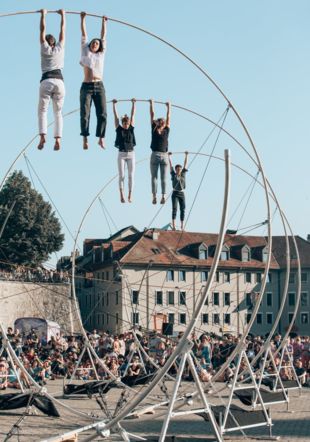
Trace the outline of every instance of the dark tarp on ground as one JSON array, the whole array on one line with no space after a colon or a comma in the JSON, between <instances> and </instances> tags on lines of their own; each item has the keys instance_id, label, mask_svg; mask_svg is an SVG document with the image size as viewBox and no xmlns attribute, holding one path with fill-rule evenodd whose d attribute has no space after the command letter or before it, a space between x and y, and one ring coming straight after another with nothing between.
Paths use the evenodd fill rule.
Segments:
<instances>
[{"instance_id":1,"label":"dark tarp on ground","mask_svg":"<svg viewBox=\"0 0 310 442\"><path fill-rule=\"evenodd\" d=\"M278 379L275 377L266 377L268 378L263 378L262 383L263 385L268 386L272 391L274 388L278 389L282 388L280 383ZM284 389L292 389L299 388L299 385L297 381L295 380L282 380L282 382Z\"/></svg>"},{"instance_id":2,"label":"dark tarp on ground","mask_svg":"<svg viewBox=\"0 0 310 442\"><path fill-rule=\"evenodd\" d=\"M245 410L235 405L231 405L226 424L225 428L230 429L238 427L245 427L254 425L265 424L267 423L263 410L249 411ZM212 406L211 408L213 412L215 418L218 424L220 424L220 415L222 415L222 420L224 416L226 411L226 406ZM208 413L198 413L198 415L202 417L207 421L209 421Z\"/></svg>"},{"instance_id":3,"label":"dark tarp on ground","mask_svg":"<svg viewBox=\"0 0 310 442\"><path fill-rule=\"evenodd\" d=\"M103 381L92 381L82 384L75 384L71 383L64 386L64 394L68 395L83 394L91 395L97 393L101 392L99 393L105 394L113 387L115 387L115 383L110 381L111 382Z\"/></svg>"},{"instance_id":4,"label":"dark tarp on ground","mask_svg":"<svg viewBox=\"0 0 310 442\"><path fill-rule=\"evenodd\" d=\"M297 388L299 388L299 383L295 380L282 380L282 382L284 389ZM278 389L282 388L280 382L277 382L276 387Z\"/></svg>"},{"instance_id":5,"label":"dark tarp on ground","mask_svg":"<svg viewBox=\"0 0 310 442\"><path fill-rule=\"evenodd\" d=\"M126 385L132 387L138 385L143 385L149 382L151 377L153 374L146 375L144 374L145 375L131 376L125 376L121 378L121 381Z\"/></svg>"},{"instance_id":6,"label":"dark tarp on ground","mask_svg":"<svg viewBox=\"0 0 310 442\"><path fill-rule=\"evenodd\" d=\"M279 403L286 402L286 399L284 394L283 391L279 392L271 392L267 390L263 389L260 389L260 393L264 404L279 402ZM255 400L256 395L256 391L253 389L254 390L247 389L243 389L245 390L238 390L234 392L234 393L244 405L248 406L252 406L253 399ZM256 403L260 405L260 402L258 398L257 399Z\"/></svg>"},{"instance_id":7,"label":"dark tarp on ground","mask_svg":"<svg viewBox=\"0 0 310 442\"><path fill-rule=\"evenodd\" d=\"M0 395L0 410L11 410L26 407L29 403L29 406L34 406L40 410L43 413L49 416L60 417L59 413L51 400L47 397L38 393L13 393L9 394Z\"/></svg>"}]
</instances>

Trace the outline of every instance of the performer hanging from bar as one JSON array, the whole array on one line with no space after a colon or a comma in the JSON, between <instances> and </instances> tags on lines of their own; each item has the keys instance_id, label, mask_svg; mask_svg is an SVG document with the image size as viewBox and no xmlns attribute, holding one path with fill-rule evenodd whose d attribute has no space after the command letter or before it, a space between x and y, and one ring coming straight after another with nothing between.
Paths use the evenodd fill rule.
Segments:
<instances>
[{"instance_id":1,"label":"performer hanging from bar","mask_svg":"<svg viewBox=\"0 0 310 442\"><path fill-rule=\"evenodd\" d=\"M167 112L166 120L163 118L159 118L155 120L154 107L154 103L152 99L150 101L150 112L152 132L152 136L151 147L152 151L150 163L152 193L153 197L152 201L153 205L157 203L157 189L158 169L160 168L161 183L162 197L160 203L164 204L166 200L166 186L168 167L169 164L168 159L168 138L170 130L170 123L171 107L170 103L166 102Z\"/></svg>"},{"instance_id":2,"label":"performer hanging from bar","mask_svg":"<svg viewBox=\"0 0 310 442\"><path fill-rule=\"evenodd\" d=\"M105 138L107 114L106 109L106 102L105 89L102 80L104 64L104 59L106 47L106 26L107 18L102 16L102 26L100 38L95 38L88 42L86 27L86 13L81 11L81 31L82 35L81 48L81 58L80 63L83 67L84 71L84 79L80 91L80 114L81 134L83 137L83 149L88 149L88 142L91 104L93 102L96 110L97 122L96 135L99 139L98 143L100 147L105 148Z\"/></svg>"},{"instance_id":3,"label":"performer hanging from bar","mask_svg":"<svg viewBox=\"0 0 310 442\"><path fill-rule=\"evenodd\" d=\"M127 165L128 173L128 202L132 202L132 195L134 183L135 161L135 156L134 147L136 143L134 131L134 122L136 107L136 101L133 97L132 102L131 114L130 118L126 113L121 119L121 125L118 115L116 106L117 100L113 99L113 109L116 132L116 136L115 147L119 148L118 161L119 181L120 199L122 203L125 203L124 191L125 169L125 164Z\"/></svg>"},{"instance_id":4,"label":"performer hanging from bar","mask_svg":"<svg viewBox=\"0 0 310 442\"><path fill-rule=\"evenodd\" d=\"M185 193L186 181L185 179L187 171L188 156L188 152L185 152L184 164L183 167L179 164L177 164L174 169L173 167L171 159L171 153L169 153L169 160L171 176L172 184L173 188L172 197L172 229L176 230L175 222L177 213L177 207L179 203L180 211L181 230L184 230L185 208Z\"/></svg>"},{"instance_id":5,"label":"performer hanging from bar","mask_svg":"<svg viewBox=\"0 0 310 442\"><path fill-rule=\"evenodd\" d=\"M41 56L41 63L42 75L39 94L38 117L40 140L38 149L42 150L46 141L47 127L47 115L49 103L51 99L53 103L54 121L54 135L55 141L54 150L59 150L61 145L60 142L62 136L63 124L62 110L65 94L65 90L62 72L64 65L65 29L65 11L62 9L57 11L61 16L59 40L57 44L54 35L46 34L46 18L47 10L41 9L40 30Z\"/></svg>"}]
</instances>

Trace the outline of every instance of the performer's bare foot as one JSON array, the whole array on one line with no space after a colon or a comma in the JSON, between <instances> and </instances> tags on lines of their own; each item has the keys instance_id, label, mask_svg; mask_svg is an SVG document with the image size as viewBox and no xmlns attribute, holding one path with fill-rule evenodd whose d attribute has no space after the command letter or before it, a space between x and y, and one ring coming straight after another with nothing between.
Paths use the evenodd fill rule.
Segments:
<instances>
[{"instance_id":1,"label":"performer's bare foot","mask_svg":"<svg viewBox=\"0 0 310 442\"><path fill-rule=\"evenodd\" d=\"M54 150L56 151L60 150L61 145L60 142L60 137L55 137L55 139Z\"/></svg>"},{"instance_id":2,"label":"performer's bare foot","mask_svg":"<svg viewBox=\"0 0 310 442\"><path fill-rule=\"evenodd\" d=\"M131 192L129 192L128 197L128 202L131 203L132 201L132 196Z\"/></svg>"},{"instance_id":3,"label":"performer's bare foot","mask_svg":"<svg viewBox=\"0 0 310 442\"><path fill-rule=\"evenodd\" d=\"M120 197L121 203L125 203L125 200L124 195L122 190L120 190Z\"/></svg>"},{"instance_id":4,"label":"performer's bare foot","mask_svg":"<svg viewBox=\"0 0 310 442\"><path fill-rule=\"evenodd\" d=\"M41 150L44 148L44 145L46 141L45 134L41 134L40 137L40 141L38 145L38 149Z\"/></svg>"},{"instance_id":5,"label":"performer's bare foot","mask_svg":"<svg viewBox=\"0 0 310 442\"><path fill-rule=\"evenodd\" d=\"M157 204L157 199L156 194L153 194L152 204Z\"/></svg>"},{"instance_id":6,"label":"performer's bare foot","mask_svg":"<svg viewBox=\"0 0 310 442\"><path fill-rule=\"evenodd\" d=\"M175 223L176 222L172 221L171 226L172 226L172 230L175 231L176 229Z\"/></svg>"},{"instance_id":7,"label":"performer's bare foot","mask_svg":"<svg viewBox=\"0 0 310 442\"><path fill-rule=\"evenodd\" d=\"M99 138L98 144L101 148L105 149L105 139L103 138Z\"/></svg>"},{"instance_id":8,"label":"performer's bare foot","mask_svg":"<svg viewBox=\"0 0 310 442\"><path fill-rule=\"evenodd\" d=\"M87 137L83 137L83 149L86 150L88 149L88 139Z\"/></svg>"}]
</instances>

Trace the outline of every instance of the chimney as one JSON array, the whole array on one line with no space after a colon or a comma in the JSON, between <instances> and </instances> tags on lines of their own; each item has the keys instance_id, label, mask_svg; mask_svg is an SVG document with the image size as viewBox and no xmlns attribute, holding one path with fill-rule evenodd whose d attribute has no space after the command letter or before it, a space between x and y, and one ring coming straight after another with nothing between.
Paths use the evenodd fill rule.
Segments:
<instances>
[{"instance_id":1,"label":"chimney","mask_svg":"<svg viewBox=\"0 0 310 442\"><path fill-rule=\"evenodd\" d=\"M155 240L155 241L159 239L159 232L157 231L154 230L156 229L153 229L152 234L152 239Z\"/></svg>"}]
</instances>

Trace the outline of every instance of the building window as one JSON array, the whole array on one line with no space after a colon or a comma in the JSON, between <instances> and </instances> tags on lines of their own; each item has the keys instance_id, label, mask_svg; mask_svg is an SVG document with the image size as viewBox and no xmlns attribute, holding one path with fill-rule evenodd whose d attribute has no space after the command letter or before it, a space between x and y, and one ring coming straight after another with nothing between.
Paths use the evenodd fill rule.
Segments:
<instances>
[{"instance_id":1,"label":"building window","mask_svg":"<svg viewBox=\"0 0 310 442\"><path fill-rule=\"evenodd\" d=\"M116 322L117 325L119 322L119 315L117 312L115 316Z\"/></svg>"},{"instance_id":2,"label":"building window","mask_svg":"<svg viewBox=\"0 0 310 442\"><path fill-rule=\"evenodd\" d=\"M229 283L230 283L230 272L224 272L224 282Z\"/></svg>"},{"instance_id":3,"label":"building window","mask_svg":"<svg viewBox=\"0 0 310 442\"><path fill-rule=\"evenodd\" d=\"M156 291L156 305L163 305L163 292L161 291Z\"/></svg>"},{"instance_id":4,"label":"building window","mask_svg":"<svg viewBox=\"0 0 310 442\"><path fill-rule=\"evenodd\" d=\"M137 290L132 290L132 303L135 304L139 304L139 291Z\"/></svg>"},{"instance_id":5,"label":"building window","mask_svg":"<svg viewBox=\"0 0 310 442\"><path fill-rule=\"evenodd\" d=\"M219 294L218 292L214 292L213 295L213 305L215 305L219 306Z\"/></svg>"},{"instance_id":6,"label":"building window","mask_svg":"<svg viewBox=\"0 0 310 442\"><path fill-rule=\"evenodd\" d=\"M115 293L115 304L118 305L119 301L119 293L117 290Z\"/></svg>"},{"instance_id":7,"label":"building window","mask_svg":"<svg viewBox=\"0 0 310 442\"><path fill-rule=\"evenodd\" d=\"M289 293L288 294L288 305L291 306L295 306L295 293L291 292Z\"/></svg>"},{"instance_id":8,"label":"building window","mask_svg":"<svg viewBox=\"0 0 310 442\"><path fill-rule=\"evenodd\" d=\"M261 283L262 279L262 274L260 273L256 273L256 283Z\"/></svg>"},{"instance_id":9,"label":"building window","mask_svg":"<svg viewBox=\"0 0 310 442\"><path fill-rule=\"evenodd\" d=\"M173 270L169 270L167 271L166 280L169 281L174 281L174 272Z\"/></svg>"},{"instance_id":10,"label":"building window","mask_svg":"<svg viewBox=\"0 0 310 442\"><path fill-rule=\"evenodd\" d=\"M217 314L213 314L213 324L215 325L219 325L220 323L220 315L216 313Z\"/></svg>"},{"instance_id":11,"label":"building window","mask_svg":"<svg viewBox=\"0 0 310 442\"><path fill-rule=\"evenodd\" d=\"M207 249L203 248L200 248L199 251L199 259L207 259L208 257L208 253Z\"/></svg>"},{"instance_id":12,"label":"building window","mask_svg":"<svg viewBox=\"0 0 310 442\"><path fill-rule=\"evenodd\" d=\"M272 306L272 302L273 296L272 298L272 293L267 293L266 296L266 303L268 307Z\"/></svg>"},{"instance_id":13,"label":"building window","mask_svg":"<svg viewBox=\"0 0 310 442\"><path fill-rule=\"evenodd\" d=\"M300 302L302 307L307 307L308 305L308 292L301 292L301 300Z\"/></svg>"},{"instance_id":14,"label":"building window","mask_svg":"<svg viewBox=\"0 0 310 442\"><path fill-rule=\"evenodd\" d=\"M205 300L204 306L205 305L209 305L209 294L206 299Z\"/></svg>"},{"instance_id":15,"label":"building window","mask_svg":"<svg viewBox=\"0 0 310 442\"><path fill-rule=\"evenodd\" d=\"M168 291L168 305L174 305L175 302L174 297L174 291Z\"/></svg>"},{"instance_id":16,"label":"building window","mask_svg":"<svg viewBox=\"0 0 310 442\"><path fill-rule=\"evenodd\" d=\"M242 254L242 261L245 262L249 262L251 259L251 253L249 249L245 247L244 249L243 247Z\"/></svg>"},{"instance_id":17,"label":"building window","mask_svg":"<svg viewBox=\"0 0 310 442\"><path fill-rule=\"evenodd\" d=\"M179 305L186 305L186 292L184 291L180 291L179 294Z\"/></svg>"},{"instance_id":18,"label":"building window","mask_svg":"<svg viewBox=\"0 0 310 442\"><path fill-rule=\"evenodd\" d=\"M273 313L267 313L266 316L266 323L268 324L272 324L273 322Z\"/></svg>"},{"instance_id":19,"label":"building window","mask_svg":"<svg viewBox=\"0 0 310 442\"><path fill-rule=\"evenodd\" d=\"M227 313L228 314L224 314L224 324L229 325L231 324L231 315Z\"/></svg>"},{"instance_id":20,"label":"building window","mask_svg":"<svg viewBox=\"0 0 310 442\"><path fill-rule=\"evenodd\" d=\"M251 283L251 274L250 272L246 272L245 275L245 282L247 283Z\"/></svg>"},{"instance_id":21,"label":"building window","mask_svg":"<svg viewBox=\"0 0 310 442\"><path fill-rule=\"evenodd\" d=\"M309 313L307 312L301 312L300 316L301 320L301 324L309 324Z\"/></svg>"},{"instance_id":22,"label":"building window","mask_svg":"<svg viewBox=\"0 0 310 442\"><path fill-rule=\"evenodd\" d=\"M252 300L251 293L246 293L246 306L248 307L252 307Z\"/></svg>"},{"instance_id":23,"label":"building window","mask_svg":"<svg viewBox=\"0 0 310 442\"><path fill-rule=\"evenodd\" d=\"M109 280L109 271L106 271L106 280Z\"/></svg>"},{"instance_id":24,"label":"building window","mask_svg":"<svg viewBox=\"0 0 310 442\"><path fill-rule=\"evenodd\" d=\"M203 313L202 316L202 324L208 324L209 322L209 314L207 313Z\"/></svg>"},{"instance_id":25,"label":"building window","mask_svg":"<svg viewBox=\"0 0 310 442\"><path fill-rule=\"evenodd\" d=\"M201 282L206 282L208 278L208 271L202 271L201 274Z\"/></svg>"},{"instance_id":26,"label":"building window","mask_svg":"<svg viewBox=\"0 0 310 442\"><path fill-rule=\"evenodd\" d=\"M258 324L262 324L262 313L257 313L256 319L256 323Z\"/></svg>"},{"instance_id":27,"label":"building window","mask_svg":"<svg viewBox=\"0 0 310 442\"><path fill-rule=\"evenodd\" d=\"M186 314L184 313L180 313L179 316L179 323L182 324L186 324Z\"/></svg>"},{"instance_id":28,"label":"building window","mask_svg":"<svg viewBox=\"0 0 310 442\"><path fill-rule=\"evenodd\" d=\"M226 306L230 306L231 301L230 298L230 293L224 293L224 305Z\"/></svg>"},{"instance_id":29,"label":"building window","mask_svg":"<svg viewBox=\"0 0 310 442\"><path fill-rule=\"evenodd\" d=\"M106 316L107 318L107 324L109 324L109 314L108 312Z\"/></svg>"},{"instance_id":30,"label":"building window","mask_svg":"<svg viewBox=\"0 0 310 442\"><path fill-rule=\"evenodd\" d=\"M290 273L289 278L289 283L294 284L295 282L295 275L297 274L293 273Z\"/></svg>"},{"instance_id":31,"label":"building window","mask_svg":"<svg viewBox=\"0 0 310 442\"><path fill-rule=\"evenodd\" d=\"M301 282L306 283L308 279L307 277L307 273L306 272L302 272L301 275Z\"/></svg>"},{"instance_id":32,"label":"building window","mask_svg":"<svg viewBox=\"0 0 310 442\"><path fill-rule=\"evenodd\" d=\"M215 276L215 280L216 282L220 282L220 272L217 271Z\"/></svg>"},{"instance_id":33,"label":"building window","mask_svg":"<svg viewBox=\"0 0 310 442\"><path fill-rule=\"evenodd\" d=\"M168 323L173 324L174 324L175 321L175 317L174 313L168 313Z\"/></svg>"},{"instance_id":34,"label":"building window","mask_svg":"<svg viewBox=\"0 0 310 442\"><path fill-rule=\"evenodd\" d=\"M229 251L226 247L222 249L220 256L220 260L225 261L229 260Z\"/></svg>"},{"instance_id":35,"label":"building window","mask_svg":"<svg viewBox=\"0 0 310 442\"><path fill-rule=\"evenodd\" d=\"M182 282L186 281L186 271L182 270L180 270L179 273L179 281Z\"/></svg>"},{"instance_id":36,"label":"building window","mask_svg":"<svg viewBox=\"0 0 310 442\"><path fill-rule=\"evenodd\" d=\"M268 251L265 247L263 250L263 252L262 259L264 263L266 263L268 259Z\"/></svg>"},{"instance_id":37,"label":"building window","mask_svg":"<svg viewBox=\"0 0 310 442\"><path fill-rule=\"evenodd\" d=\"M109 303L109 292L107 292L106 295L106 304L108 307Z\"/></svg>"},{"instance_id":38,"label":"building window","mask_svg":"<svg viewBox=\"0 0 310 442\"><path fill-rule=\"evenodd\" d=\"M248 314L247 312L246 316L245 320L246 318L246 320L247 325L250 321L251 319L251 315L249 312Z\"/></svg>"},{"instance_id":39,"label":"building window","mask_svg":"<svg viewBox=\"0 0 310 442\"><path fill-rule=\"evenodd\" d=\"M292 322L294 314L293 313L289 313L288 316L289 325L291 322Z\"/></svg>"},{"instance_id":40,"label":"building window","mask_svg":"<svg viewBox=\"0 0 310 442\"><path fill-rule=\"evenodd\" d=\"M132 321L133 325L139 324L139 313L137 312L133 312L132 315Z\"/></svg>"},{"instance_id":41,"label":"building window","mask_svg":"<svg viewBox=\"0 0 310 442\"><path fill-rule=\"evenodd\" d=\"M269 271L268 273L267 279L267 283L272 283L272 275Z\"/></svg>"}]
</instances>

